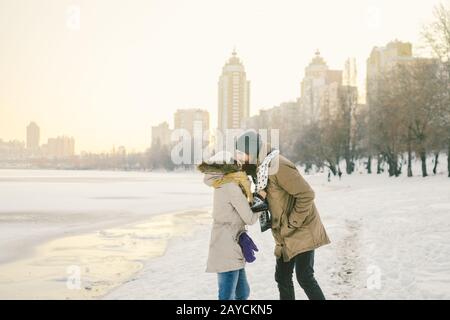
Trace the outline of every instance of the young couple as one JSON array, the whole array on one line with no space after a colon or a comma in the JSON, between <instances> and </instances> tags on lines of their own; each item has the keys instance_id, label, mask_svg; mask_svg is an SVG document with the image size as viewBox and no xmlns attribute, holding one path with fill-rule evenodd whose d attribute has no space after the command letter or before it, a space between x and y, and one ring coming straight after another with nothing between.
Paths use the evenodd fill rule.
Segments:
<instances>
[{"instance_id":1,"label":"young couple","mask_svg":"<svg viewBox=\"0 0 450 320\"><path fill-rule=\"evenodd\" d=\"M249 297L250 291L245 272L245 263L255 261L254 251L258 250L246 231L246 225L251 225L260 220L262 232L270 226L275 242L276 269L275 280L278 286L280 299L294 300L293 271L295 270L297 280L309 299L322 300L326 298L314 277L314 249L330 243L314 203L314 192L298 171L294 164L262 141L260 136L256 131L248 130L238 137L236 144L236 155L235 160L230 153L220 152L198 166L199 170L205 174L204 179L205 183L214 188L213 213L213 221L206 272L218 273L218 299L223 300L245 300ZM255 186L255 193L251 193L251 183L248 176L252 176Z\"/></svg>"}]
</instances>

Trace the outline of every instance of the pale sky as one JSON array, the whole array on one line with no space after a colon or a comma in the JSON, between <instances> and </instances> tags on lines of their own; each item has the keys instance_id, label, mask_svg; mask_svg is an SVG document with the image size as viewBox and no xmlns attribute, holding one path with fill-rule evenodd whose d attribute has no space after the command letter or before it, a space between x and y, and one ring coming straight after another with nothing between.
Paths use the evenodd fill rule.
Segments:
<instances>
[{"instance_id":1,"label":"pale sky","mask_svg":"<svg viewBox=\"0 0 450 320\"><path fill-rule=\"evenodd\" d=\"M0 140L25 140L25 128L31 120L41 127L41 143L45 143L47 138L65 134L76 138L76 151L110 151L113 145L124 145L129 150L143 151L150 145L150 127L167 120L172 127L175 109L196 107L208 110L211 114L211 127L217 126L217 83L222 67L235 46L239 57L243 60L251 87L251 115L256 114L259 109L271 107L284 101L295 100L300 94L300 83L306 66L318 48L331 68L342 69L345 59L352 56L357 59L360 84L364 82L365 62L373 46L381 46L394 39L419 43L422 24L430 20L433 7L439 0L309 0L18 0L0 0ZM80 13L79 29L76 20L77 7Z\"/></svg>"}]
</instances>

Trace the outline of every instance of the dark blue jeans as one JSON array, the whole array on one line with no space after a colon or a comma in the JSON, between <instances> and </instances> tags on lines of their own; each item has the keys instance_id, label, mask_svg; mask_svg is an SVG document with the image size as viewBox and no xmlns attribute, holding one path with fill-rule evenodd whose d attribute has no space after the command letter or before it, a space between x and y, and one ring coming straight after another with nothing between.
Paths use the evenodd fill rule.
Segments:
<instances>
[{"instance_id":1,"label":"dark blue jeans","mask_svg":"<svg viewBox=\"0 0 450 320\"><path fill-rule=\"evenodd\" d=\"M246 276L245 269L238 270L230 271L228 272L218 273L218 300L247 300L250 293L250 289L247 280Z\"/></svg>"},{"instance_id":2,"label":"dark blue jeans","mask_svg":"<svg viewBox=\"0 0 450 320\"><path fill-rule=\"evenodd\" d=\"M314 277L314 250L299 254L286 263L280 257L276 262L276 266L275 279L278 285L280 296L280 300L295 300L295 293L292 279L294 267L295 267L296 275L297 280L307 296L311 300L325 300L324 295L319 285Z\"/></svg>"}]
</instances>

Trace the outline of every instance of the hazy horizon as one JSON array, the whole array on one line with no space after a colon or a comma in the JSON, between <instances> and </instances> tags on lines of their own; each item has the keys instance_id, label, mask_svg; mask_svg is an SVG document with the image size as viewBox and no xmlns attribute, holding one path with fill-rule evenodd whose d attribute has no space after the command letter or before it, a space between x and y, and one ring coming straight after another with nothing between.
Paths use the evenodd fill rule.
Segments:
<instances>
[{"instance_id":1,"label":"hazy horizon","mask_svg":"<svg viewBox=\"0 0 450 320\"><path fill-rule=\"evenodd\" d=\"M109 151L114 146L124 145L128 151L142 151L150 145L151 126L167 120L173 126L173 113L180 108L201 108L210 111L210 128L217 126L217 83L222 67L235 47L245 66L247 77L251 82L250 112L253 116L262 108L268 108L285 101L295 100L300 94L300 81L317 48L331 69L341 69L349 56L357 59L359 85L364 84L365 62L373 46L382 46L395 39L419 44L422 25L432 17L433 6L442 1L434 0L405 1L344 0L288 1L250 0L246 1L190 0L153 1L137 0L132 2L103 0L0 0L0 140L25 140L25 127L33 120L41 127L41 144L46 142L47 138L62 135L74 136L76 143L76 151ZM80 8L80 29L67 23L77 6Z\"/></svg>"}]
</instances>

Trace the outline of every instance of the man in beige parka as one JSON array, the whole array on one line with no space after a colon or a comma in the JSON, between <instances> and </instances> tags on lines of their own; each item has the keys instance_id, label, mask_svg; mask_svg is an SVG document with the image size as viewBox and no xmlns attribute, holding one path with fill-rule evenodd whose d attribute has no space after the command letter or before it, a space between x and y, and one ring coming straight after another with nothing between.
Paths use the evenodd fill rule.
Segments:
<instances>
[{"instance_id":1,"label":"man in beige parka","mask_svg":"<svg viewBox=\"0 0 450 320\"><path fill-rule=\"evenodd\" d=\"M295 268L297 280L310 300L321 300L325 299L324 295L314 276L314 250L319 247L330 243L330 242L314 202L314 191L302 176L293 163L283 156L278 154L271 160L269 167L267 185L265 189L270 211L272 215L271 227L275 243L276 268L275 277L279 290L281 300L295 300L295 295L292 277L294 268ZM264 159L273 151L268 144L263 143L259 134L253 130L248 130L238 137L236 144L238 160L247 163L249 168L253 165L259 166Z\"/></svg>"}]
</instances>

